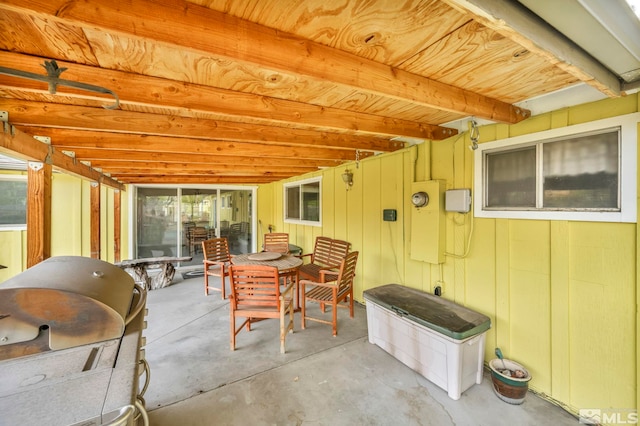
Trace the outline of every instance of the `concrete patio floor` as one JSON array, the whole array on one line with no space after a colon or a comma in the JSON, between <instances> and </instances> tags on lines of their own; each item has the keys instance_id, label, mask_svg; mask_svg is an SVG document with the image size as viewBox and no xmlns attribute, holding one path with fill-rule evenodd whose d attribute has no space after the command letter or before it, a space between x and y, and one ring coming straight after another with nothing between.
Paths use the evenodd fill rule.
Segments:
<instances>
[{"instance_id":1,"label":"concrete patio floor","mask_svg":"<svg viewBox=\"0 0 640 426\"><path fill-rule=\"evenodd\" d=\"M287 335L286 354L279 354L278 320L267 320L254 325L251 332L242 331L238 334L236 351L229 349L229 304L216 292L205 298L202 278L181 279L178 273L172 286L149 292L145 353L151 369L150 383L144 397L152 426L245 425L448 425L576 425L579 421L566 411L529 392L522 405L510 405L499 399L493 392L490 376L485 372L482 384L472 386L456 401L449 398L446 392L410 369L378 347L368 342L365 306L357 305L354 319L349 319L347 310L339 310L338 337L332 337L330 326L308 322L305 330L301 330L299 312L295 316L295 333Z\"/></svg>"}]
</instances>

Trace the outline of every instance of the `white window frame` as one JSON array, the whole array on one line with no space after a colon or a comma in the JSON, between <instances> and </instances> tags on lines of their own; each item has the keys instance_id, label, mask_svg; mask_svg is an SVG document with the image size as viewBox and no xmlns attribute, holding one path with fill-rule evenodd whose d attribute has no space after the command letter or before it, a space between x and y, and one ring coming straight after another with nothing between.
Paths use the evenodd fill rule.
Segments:
<instances>
[{"instance_id":1,"label":"white window frame","mask_svg":"<svg viewBox=\"0 0 640 426\"><path fill-rule=\"evenodd\" d=\"M626 115L515 137L497 141L480 144L474 155L474 216L484 218L500 218L586 221L605 222L618 222L637 223L637 152L638 136L637 129L640 118L640 112ZM513 148L547 140L606 129L619 127L621 140L620 151L620 211L523 210L507 210L485 209L485 178L484 159L486 151L496 151L502 148Z\"/></svg>"},{"instance_id":2,"label":"white window frame","mask_svg":"<svg viewBox=\"0 0 640 426\"><path fill-rule=\"evenodd\" d=\"M322 176L292 182L283 184L283 218L285 223L306 225L319 227L322 226ZM318 209L319 207L318 221L313 221L298 219L291 219L287 218L287 188L298 187L300 188L300 193L302 196L302 185L317 182L319 183L319 204ZM300 203L300 217L302 215L303 202L301 198Z\"/></svg>"},{"instance_id":3,"label":"white window frame","mask_svg":"<svg viewBox=\"0 0 640 426\"><path fill-rule=\"evenodd\" d=\"M0 231L21 231L26 230L27 226L25 222L24 224L5 224L7 225L0 224ZM0 180L5 181L22 181L27 182L27 175L0 174ZM25 201L28 196L28 194L25 194Z\"/></svg>"}]
</instances>

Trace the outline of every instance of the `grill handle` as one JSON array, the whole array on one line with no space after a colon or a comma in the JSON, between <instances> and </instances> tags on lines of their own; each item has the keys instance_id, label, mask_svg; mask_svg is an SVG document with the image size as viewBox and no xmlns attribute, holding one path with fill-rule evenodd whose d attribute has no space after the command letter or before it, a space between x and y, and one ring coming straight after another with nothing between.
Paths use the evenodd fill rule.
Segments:
<instances>
[{"instance_id":1,"label":"grill handle","mask_svg":"<svg viewBox=\"0 0 640 426\"><path fill-rule=\"evenodd\" d=\"M139 283L135 283L134 288L139 295L138 302L136 306L131 310L125 319L125 326L129 324L140 312L146 304L147 293L145 288Z\"/></svg>"}]
</instances>

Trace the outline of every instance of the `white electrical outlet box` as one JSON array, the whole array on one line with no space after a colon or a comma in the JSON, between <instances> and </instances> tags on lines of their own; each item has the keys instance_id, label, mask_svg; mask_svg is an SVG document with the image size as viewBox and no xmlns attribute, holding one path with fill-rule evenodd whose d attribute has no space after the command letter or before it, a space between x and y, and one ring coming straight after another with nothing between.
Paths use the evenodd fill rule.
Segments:
<instances>
[{"instance_id":1,"label":"white electrical outlet box","mask_svg":"<svg viewBox=\"0 0 640 426\"><path fill-rule=\"evenodd\" d=\"M471 201L470 189L456 189L452 190L447 190L445 194L445 211L455 212L466 213L470 211Z\"/></svg>"}]
</instances>

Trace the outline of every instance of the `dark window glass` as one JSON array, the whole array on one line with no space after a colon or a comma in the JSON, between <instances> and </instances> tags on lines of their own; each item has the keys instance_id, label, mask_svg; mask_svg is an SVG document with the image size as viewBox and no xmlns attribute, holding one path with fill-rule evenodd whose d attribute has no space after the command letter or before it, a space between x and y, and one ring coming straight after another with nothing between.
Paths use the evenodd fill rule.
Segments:
<instances>
[{"instance_id":1,"label":"dark window glass","mask_svg":"<svg viewBox=\"0 0 640 426\"><path fill-rule=\"evenodd\" d=\"M618 131L585 136L549 143L543 145L544 197L544 207L551 208L615 209L619 208L619 195L618 162L619 154Z\"/></svg>"},{"instance_id":2,"label":"dark window glass","mask_svg":"<svg viewBox=\"0 0 640 426\"><path fill-rule=\"evenodd\" d=\"M286 187L286 209L287 219L300 219L300 186L295 186L291 187Z\"/></svg>"},{"instance_id":3,"label":"dark window glass","mask_svg":"<svg viewBox=\"0 0 640 426\"><path fill-rule=\"evenodd\" d=\"M0 225L26 225L26 210L27 184L27 180L0 180Z\"/></svg>"},{"instance_id":4,"label":"dark window glass","mask_svg":"<svg viewBox=\"0 0 640 426\"><path fill-rule=\"evenodd\" d=\"M303 202L302 207L302 219L309 221L319 221L319 209L320 201L319 197L320 189L320 182L313 182L306 184L302 185Z\"/></svg>"},{"instance_id":5,"label":"dark window glass","mask_svg":"<svg viewBox=\"0 0 640 426\"><path fill-rule=\"evenodd\" d=\"M536 148L533 146L528 148L488 154L486 158L487 182L487 208L521 208L525 207L534 208L536 204Z\"/></svg>"}]
</instances>

